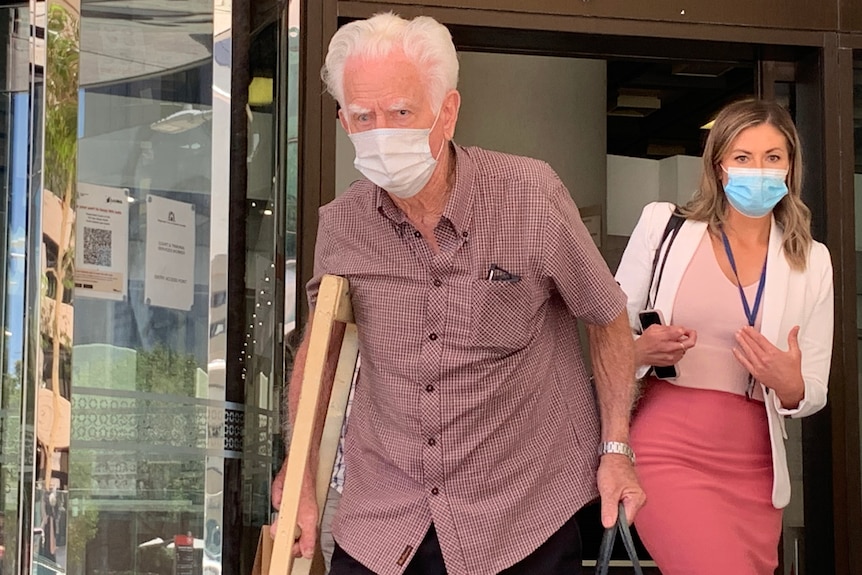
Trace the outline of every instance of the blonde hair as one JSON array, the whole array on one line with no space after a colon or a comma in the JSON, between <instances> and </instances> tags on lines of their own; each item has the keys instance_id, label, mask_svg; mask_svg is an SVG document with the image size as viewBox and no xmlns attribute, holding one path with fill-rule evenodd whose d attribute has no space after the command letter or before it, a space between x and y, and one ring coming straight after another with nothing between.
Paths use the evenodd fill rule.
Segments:
<instances>
[{"instance_id":1,"label":"blonde hair","mask_svg":"<svg viewBox=\"0 0 862 575\"><path fill-rule=\"evenodd\" d=\"M719 228L726 220L728 204L722 185L721 161L742 131L763 124L771 125L784 135L788 147L789 167L787 179L788 193L773 209L773 215L783 231L783 249L790 266L797 270L805 270L812 240L810 228L811 222L811 212L801 199L802 171L802 156L800 140L795 126L788 112L777 103L763 100L749 99L732 103L721 110L717 116L706 142L703 157L703 172L700 185L693 198L680 210L686 218L707 222L711 231L717 234Z\"/></svg>"}]
</instances>

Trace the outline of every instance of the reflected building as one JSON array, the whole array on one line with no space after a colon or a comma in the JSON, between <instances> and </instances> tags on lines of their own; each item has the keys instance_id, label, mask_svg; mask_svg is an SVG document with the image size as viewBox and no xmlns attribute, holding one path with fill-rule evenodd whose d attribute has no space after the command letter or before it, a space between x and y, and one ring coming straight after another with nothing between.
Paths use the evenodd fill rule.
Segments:
<instances>
[{"instance_id":1,"label":"reflected building","mask_svg":"<svg viewBox=\"0 0 862 575\"><path fill-rule=\"evenodd\" d=\"M3 194L0 236L5 257L0 280L3 374L0 390L0 573L153 574L234 572L250 561L259 526L269 519L269 485L273 464L271 436L277 425L281 363L283 291L284 231L276 232L276 222L284 221L285 171L278 167L288 151L273 135L286 132L287 115L277 110L274 93L287 90L287 59L277 54L288 43L289 13L284 3L262 3L244 18L239 50L233 30L235 15L230 2L81 2L62 0L0 7L3 85L0 107ZM231 131L239 116L248 143L238 147Z\"/></svg>"}]
</instances>

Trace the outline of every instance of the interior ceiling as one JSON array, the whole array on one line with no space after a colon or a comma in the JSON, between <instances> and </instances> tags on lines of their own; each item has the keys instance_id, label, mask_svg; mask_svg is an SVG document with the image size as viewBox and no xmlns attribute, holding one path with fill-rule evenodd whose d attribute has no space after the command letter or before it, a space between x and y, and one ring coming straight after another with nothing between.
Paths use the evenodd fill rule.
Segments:
<instances>
[{"instance_id":1,"label":"interior ceiling","mask_svg":"<svg viewBox=\"0 0 862 575\"><path fill-rule=\"evenodd\" d=\"M609 59L607 65L608 153L636 157L661 158L676 155L700 156L707 131L702 128L726 103L754 94L755 72L752 66L719 62L673 60L647 61L641 60Z\"/></svg>"},{"instance_id":2,"label":"interior ceiling","mask_svg":"<svg viewBox=\"0 0 862 575\"><path fill-rule=\"evenodd\" d=\"M689 39L653 38L524 29L509 29L475 26L449 25L458 50L599 59L607 61L608 153L638 157L659 158L680 154L700 156L707 131L702 128L726 103L755 94L758 60L787 63L796 62L809 52L808 48L776 45Z\"/></svg>"}]
</instances>

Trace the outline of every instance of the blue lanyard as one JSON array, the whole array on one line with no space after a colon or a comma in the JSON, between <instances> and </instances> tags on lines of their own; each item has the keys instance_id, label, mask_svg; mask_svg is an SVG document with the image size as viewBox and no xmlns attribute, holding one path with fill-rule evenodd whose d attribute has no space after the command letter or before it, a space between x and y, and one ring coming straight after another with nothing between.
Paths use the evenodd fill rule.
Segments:
<instances>
[{"instance_id":1,"label":"blue lanyard","mask_svg":"<svg viewBox=\"0 0 862 575\"><path fill-rule=\"evenodd\" d=\"M765 258L760 278L753 309L750 307L739 278L736 265L728 239L723 229L720 229L724 246L730 264L736 278L739 291L744 310L748 321L749 326L754 327L760 305L765 284L766 270L766 260Z\"/></svg>"}]
</instances>

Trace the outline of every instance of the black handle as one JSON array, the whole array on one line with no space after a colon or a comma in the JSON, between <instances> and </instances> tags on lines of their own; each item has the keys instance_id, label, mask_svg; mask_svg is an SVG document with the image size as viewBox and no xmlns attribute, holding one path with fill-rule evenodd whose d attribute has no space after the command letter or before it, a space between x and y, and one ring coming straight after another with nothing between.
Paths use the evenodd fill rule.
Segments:
<instances>
[{"instance_id":1,"label":"black handle","mask_svg":"<svg viewBox=\"0 0 862 575\"><path fill-rule=\"evenodd\" d=\"M607 575L617 532L619 531L629 558L633 565L633 570L636 575L644 575L639 563L634 543L629 528L623 504L619 503L617 523L614 526L605 530L602 540L596 567L596 575Z\"/></svg>"}]
</instances>

